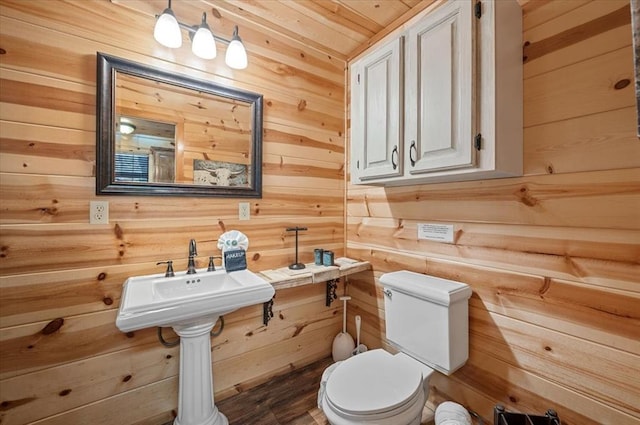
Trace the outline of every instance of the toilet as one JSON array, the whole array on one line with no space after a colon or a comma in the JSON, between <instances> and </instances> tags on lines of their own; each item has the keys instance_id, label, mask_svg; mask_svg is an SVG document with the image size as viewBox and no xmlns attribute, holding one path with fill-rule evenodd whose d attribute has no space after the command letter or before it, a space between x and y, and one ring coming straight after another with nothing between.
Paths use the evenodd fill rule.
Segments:
<instances>
[{"instance_id":1,"label":"toilet","mask_svg":"<svg viewBox=\"0 0 640 425\"><path fill-rule=\"evenodd\" d=\"M436 371L449 375L462 366L468 358L468 300L471 295L471 288L463 283L407 271L397 271L382 275L380 281L383 287L385 310L386 338L399 352L394 354L382 349L370 350L334 364L327 368L323 374L318 399L318 405L331 425L375 424L380 425L420 425L422 411L428 396L430 376Z\"/></svg>"}]
</instances>

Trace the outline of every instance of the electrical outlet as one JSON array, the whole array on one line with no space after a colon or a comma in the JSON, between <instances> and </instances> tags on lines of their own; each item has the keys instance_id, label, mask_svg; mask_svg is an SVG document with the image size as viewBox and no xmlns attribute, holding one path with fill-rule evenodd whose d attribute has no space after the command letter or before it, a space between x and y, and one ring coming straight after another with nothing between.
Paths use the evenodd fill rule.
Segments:
<instances>
[{"instance_id":1,"label":"electrical outlet","mask_svg":"<svg viewBox=\"0 0 640 425\"><path fill-rule=\"evenodd\" d=\"M239 220L249 220L250 218L250 203L246 202L240 202L239 205Z\"/></svg>"},{"instance_id":2,"label":"electrical outlet","mask_svg":"<svg viewBox=\"0 0 640 425\"><path fill-rule=\"evenodd\" d=\"M89 218L90 224L109 224L109 205L108 201L90 201L90 216Z\"/></svg>"}]
</instances>

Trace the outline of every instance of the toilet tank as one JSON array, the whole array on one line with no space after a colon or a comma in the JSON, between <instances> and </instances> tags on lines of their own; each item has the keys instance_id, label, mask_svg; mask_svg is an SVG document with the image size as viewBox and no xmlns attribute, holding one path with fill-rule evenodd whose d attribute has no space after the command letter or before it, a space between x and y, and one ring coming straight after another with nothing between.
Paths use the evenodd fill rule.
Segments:
<instances>
[{"instance_id":1,"label":"toilet tank","mask_svg":"<svg viewBox=\"0 0 640 425\"><path fill-rule=\"evenodd\" d=\"M382 275L380 281L384 288L386 335L389 342L401 351L445 374L449 375L462 366L468 358L468 301L472 292L471 288L463 283L408 271L397 271Z\"/></svg>"}]
</instances>

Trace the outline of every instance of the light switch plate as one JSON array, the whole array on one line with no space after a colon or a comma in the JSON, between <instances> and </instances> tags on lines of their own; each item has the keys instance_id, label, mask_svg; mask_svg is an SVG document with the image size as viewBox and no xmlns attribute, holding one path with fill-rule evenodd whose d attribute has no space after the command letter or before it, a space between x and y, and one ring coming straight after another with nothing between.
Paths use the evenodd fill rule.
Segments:
<instances>
[{"instance_id":1,"label":"light switch plate","mask_svg":"<svg viewBox=\"0 0 640 425\"><path fill-rule=\"evenodd\" d=\"M238 209L239 215L239 220L249 220L250 218L250 203L246 202L240 202L239 205L239 211Z\"/></svg>"}]
</instances>

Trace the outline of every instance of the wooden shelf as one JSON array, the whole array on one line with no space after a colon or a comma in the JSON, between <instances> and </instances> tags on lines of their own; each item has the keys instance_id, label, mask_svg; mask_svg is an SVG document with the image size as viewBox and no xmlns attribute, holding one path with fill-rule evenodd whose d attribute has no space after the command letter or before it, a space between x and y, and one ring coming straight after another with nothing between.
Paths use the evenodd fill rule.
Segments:
<instances>
[{"instance_id":1,"label":"wooden shelf","mask_svg":"<svg viewBox=\"0 0 640 425\"><path fill-rule=\"evenodd\" d=\"M320 266L313 263L305 264L305 269L297 270L292 270L287 267L276 269L260 271L258 274L270 283L276 290L324 282L371 269L371 264L368 262L362 262L344 257L341 257L334 260L336 266Z\"/></svg>"}]
</instances>

